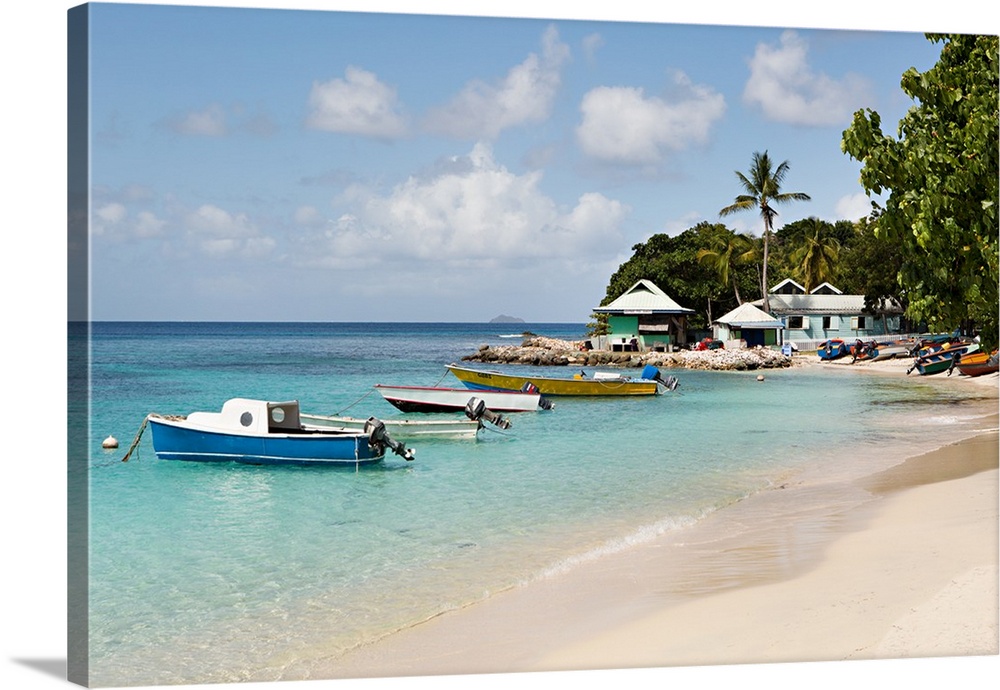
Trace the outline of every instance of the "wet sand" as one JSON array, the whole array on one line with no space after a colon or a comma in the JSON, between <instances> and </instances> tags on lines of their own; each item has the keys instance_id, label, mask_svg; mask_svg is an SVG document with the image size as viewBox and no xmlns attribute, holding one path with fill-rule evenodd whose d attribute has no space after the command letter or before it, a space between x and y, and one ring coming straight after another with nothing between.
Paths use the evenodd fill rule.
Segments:
<instances>
[{"instance_id":1,"label":"wet sand","mask_svg":"<svg viewBox=\"0 0 1000 690\"><path fill-rule=\"evenodd\" d=\"M394 677L792 662L998 655L998 503L997 376L942 379L938 374L934 385L975 386L988 401L978 435L936 449L871 476L845 481L825 481L820 477L800 478L721 510L694 526L506 592L397 633L314 668L314 678ZM906 362L889 361L851 370L899 375Z\"/></svg>"}]
</instances>

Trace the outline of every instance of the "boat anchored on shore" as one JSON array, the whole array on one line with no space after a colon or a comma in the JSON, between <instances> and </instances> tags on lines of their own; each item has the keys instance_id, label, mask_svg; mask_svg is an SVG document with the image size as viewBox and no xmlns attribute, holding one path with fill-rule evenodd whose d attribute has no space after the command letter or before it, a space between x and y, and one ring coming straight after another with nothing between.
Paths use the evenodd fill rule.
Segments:
<instances>
[{"instance_id":1,"label":"boat anchored on shore","mask_svg":"<svg viewBox=\"0 0 1000 690\"><path fill-rule=\"evenodd\" d=\"M907 375L915 369L920 375L932 375L949 370L955 357L960 357L978 351L978 345L971 342L958 341L932 345L920 350L915 357L913 365L906 371Z\"/></svg>"},{"instance_id":2,"label":"boat anchored on shore","mask_svg":"<svg viewBox=\"0 0 1000 690\"><path fill-rule=\"evenodd\" d=\"M984 351L962 354L957 354L952 358L948 373L949 377L953 370L957 367L962 376L976 377L997 372L1000 368L1000 360L998 360L998 352L995 348L991 354Z\"/></svg>"}]
</instances>

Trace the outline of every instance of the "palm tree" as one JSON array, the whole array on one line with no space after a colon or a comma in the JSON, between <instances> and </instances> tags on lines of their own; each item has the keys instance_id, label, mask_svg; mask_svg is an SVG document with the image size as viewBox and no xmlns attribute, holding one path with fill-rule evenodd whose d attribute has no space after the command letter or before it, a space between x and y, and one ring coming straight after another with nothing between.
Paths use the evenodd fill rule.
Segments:
<instances>
[{"instance_id":1,"label":"palm tree","mask_svg":"<svg viewBox=\"0 0 1000 690\"><path fill-rule=\"evenodd\" d=\"M769 305L767 284L768 250L768 241L777 211L771 205L796 200L811 200L807 194L799 192L781 192L781 184L789 166L788 161L784 161L775 168L766 151L754 153L748 176L736 170L737 177L746 192L736 197L734 203L720 210L720 216L726 216L736 212L758 208L764 221L762 290L764 311L769 312Z\"/></svg>"},{"instance_id":2,"label":"palm tree","mask_svg":"<svg viewBox=\"0 0 1000 690\"><path fill-rule=\"evenodd\" d=\"M817 219L811 219L812 232L803 236L789 255L789 259L796 267L796 277L800 279L808 292L818 285L832 280L836 273L836 269L841 244L837 239L825 232L822 222Z\"/></svg>"},{"instance_id":3,"label":"palm tree","mask_svg":"<svg viewBox=\"0 0 1000 690\"><path fill-rule=\"evenodd\" d=\"M709 242L710 247L699 249L696 256L700 262L709 266L716 271L721 282L725 285L731 284L738 305L743 303L739 291L735 271L732 270L737 266L746 264L756 259L757 253L753 239L742 234L726 232L725 234L717 234L712 236Z\"/></svg>"}]
</instances>

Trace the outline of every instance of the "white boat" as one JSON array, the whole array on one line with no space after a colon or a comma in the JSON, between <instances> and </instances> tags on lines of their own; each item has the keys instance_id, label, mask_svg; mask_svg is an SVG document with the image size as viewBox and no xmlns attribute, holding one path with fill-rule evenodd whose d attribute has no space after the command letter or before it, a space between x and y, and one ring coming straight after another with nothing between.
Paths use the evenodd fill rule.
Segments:
<instances>
[{"instance_id":1,"label":"white boat","mask_svg":"<svg viewBox=\"0 0 1000 690\"><path fill-rule=\"evenodd\" d=\"M551 404L535 388L525 391L511 391L471 390L467 388L430 387L408 386L393 386L376 384L375 389L392 405L404 412L448 412L465 410L473 398L481 400L489 410L500 412L523 412L551 408Z\"/></svg>"},{"instance_id":2,"label":"white boat","mask_svg":"<svg viewBox=\"0 0 1000 690\"><path fill-rule=\"evenodd\" d=\"M435 437L433 438L475 438L482 427L481 421L460 417L439 417L431 419L381 419L386 429L394 438L407 439ZM301 418L304 424L315 427L352 431L363 430L367 420L359 418L330 415L331 416L301 413Z\"/></svg>"}]
</instances>

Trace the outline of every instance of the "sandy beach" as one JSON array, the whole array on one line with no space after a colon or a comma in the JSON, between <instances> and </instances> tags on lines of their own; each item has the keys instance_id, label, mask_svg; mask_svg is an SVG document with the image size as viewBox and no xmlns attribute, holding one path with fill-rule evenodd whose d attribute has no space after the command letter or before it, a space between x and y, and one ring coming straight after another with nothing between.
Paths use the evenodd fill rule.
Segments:
<instances>
[{"instance_id":1,"label":"sandy beach","mask_svg":"<svg viewBox=\"0 0 1000 690\"><path fill-rule=\"evenodd\" d=\"M941 446L873 475L844 481L802 476L711 515L693 527L579 565L398 632L313 669L315 678L358 678L665 667L755 663L986 656L998 655L998 497L997 374L984 377L925 377L937 386L975 386L984 414L974 435L958 440L942 435ZM891 361L844 368L845 374L901 375L909 362Z\"/></svg>"}]
</instances>

